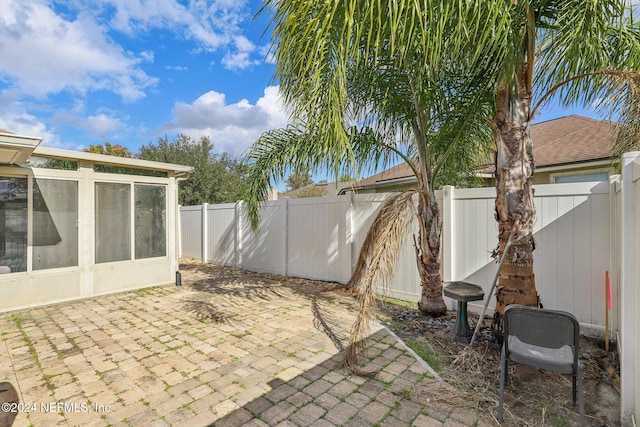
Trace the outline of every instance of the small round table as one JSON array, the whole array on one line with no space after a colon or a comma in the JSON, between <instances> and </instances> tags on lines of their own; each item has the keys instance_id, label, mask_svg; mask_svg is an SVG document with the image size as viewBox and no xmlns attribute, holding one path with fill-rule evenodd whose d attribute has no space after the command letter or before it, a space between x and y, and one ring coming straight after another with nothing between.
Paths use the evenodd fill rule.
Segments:
<instances>
[{"instance_id":1,"label":"small round table","mask_svg":"<svg viewBox=\"0 0 640 427\"><path fill-rule=\"evenodd\" d=\"M471 283L458 281L448 282L444 284L444 295L458 301L458 312L456 322L452 334L454 340L468 343L473 335L468 322L467 309L467 302L471 301L482 300L484 297L484 290L479 286Z\"/></svg>"}]
</instances>

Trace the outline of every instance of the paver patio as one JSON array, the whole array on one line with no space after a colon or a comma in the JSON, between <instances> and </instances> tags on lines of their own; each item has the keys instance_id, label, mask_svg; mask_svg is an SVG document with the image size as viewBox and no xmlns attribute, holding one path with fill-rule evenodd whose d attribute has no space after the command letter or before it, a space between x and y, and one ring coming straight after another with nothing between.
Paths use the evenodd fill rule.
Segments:
<instances>
[{"instance_id":1,"label":"paver patio","mask_svg":"<svg viewBox=\"0 0 640 427\"><path fill-rule=\"evenodd\" d=\"M362 369L373 372L369 377L352 376L340 366L341 354L356 313L354 297L331 291L322 293L318 287L269 280L226 268L190 265L183 267L183 286L160 287L2 314L0 320L3 341L0 345L0 380L14 385L22 405L13 425L164 426L168 425L201 426L276 426L388 425L393 426L491 426L494 422L466 405L386 330L375 322ZM437 397L447 394L447 402Z\"/></svg>"}]
</instances>

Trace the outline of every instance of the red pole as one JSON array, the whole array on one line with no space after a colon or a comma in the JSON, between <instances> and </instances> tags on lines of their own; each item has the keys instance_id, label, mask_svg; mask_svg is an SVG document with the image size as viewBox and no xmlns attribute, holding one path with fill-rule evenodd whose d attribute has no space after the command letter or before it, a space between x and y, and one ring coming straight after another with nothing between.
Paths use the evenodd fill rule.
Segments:
<instances>
[{"instance_id":1,"label":"red pole","mask_svg":"<svg viewBox=\"0 0 640 427\"><path fill-rule=\"evenodd\" d=\"M609 277L609 273L610 272L606 271L605 276L605 289L606 305L605 316L606 314L605 321L605 349L608 356L609 350L609 313L612 307L611 296L611 290Z\"/></svg>"}]
</instances>

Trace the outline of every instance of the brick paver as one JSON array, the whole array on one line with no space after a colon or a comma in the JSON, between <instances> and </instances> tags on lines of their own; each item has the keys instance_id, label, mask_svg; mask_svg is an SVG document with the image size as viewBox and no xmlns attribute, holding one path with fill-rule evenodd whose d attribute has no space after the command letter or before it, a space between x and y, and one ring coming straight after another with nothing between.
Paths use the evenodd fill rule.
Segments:
<instances>
[{"instance_id":1,"label":"brick paver","mask_svg":"<svg viewBox=\"0 0 640 427\"><path fill-rule=\"evenodd\" d=\"M356 311L355 300L350 296L299 282L278 281L232 269L191 264L183 267L183 287L160 287L1 314L0 379L15 386L22 404L34 404L17 415L14 426L42 425L205 426L259 426L414 425L418 426L493 425L491 419L455 405L441 403L435 396L453 391L439 379L434 379L427 365L416 359L378 323L374 322L368 348L362 354L365 370L374 372L368 377L353 376L341 367L341 351L346 345Z\"/></svg>"}]
</instances>

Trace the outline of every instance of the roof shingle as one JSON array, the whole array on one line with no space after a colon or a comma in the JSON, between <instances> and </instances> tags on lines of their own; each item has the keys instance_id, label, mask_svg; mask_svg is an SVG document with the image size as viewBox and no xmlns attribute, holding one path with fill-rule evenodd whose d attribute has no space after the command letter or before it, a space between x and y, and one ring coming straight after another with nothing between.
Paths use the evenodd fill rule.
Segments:
<instances>
[{"instance_id":1,"label":"roof shingle","mask_svg":"<svg viewBox=\"0 0 640 427\"><path fill-rule=\"evenodd\" d=\"M613 147L616 137L615 125L611 122L604 120L598 120L578 115L570 115L531 125L531 135L534 145L534 161L537 168L552 166L609 159L613 153ZM363 187L412 176L412 171L404 162L357 182L359 187Z\"/></svg>"}]
</instances>

